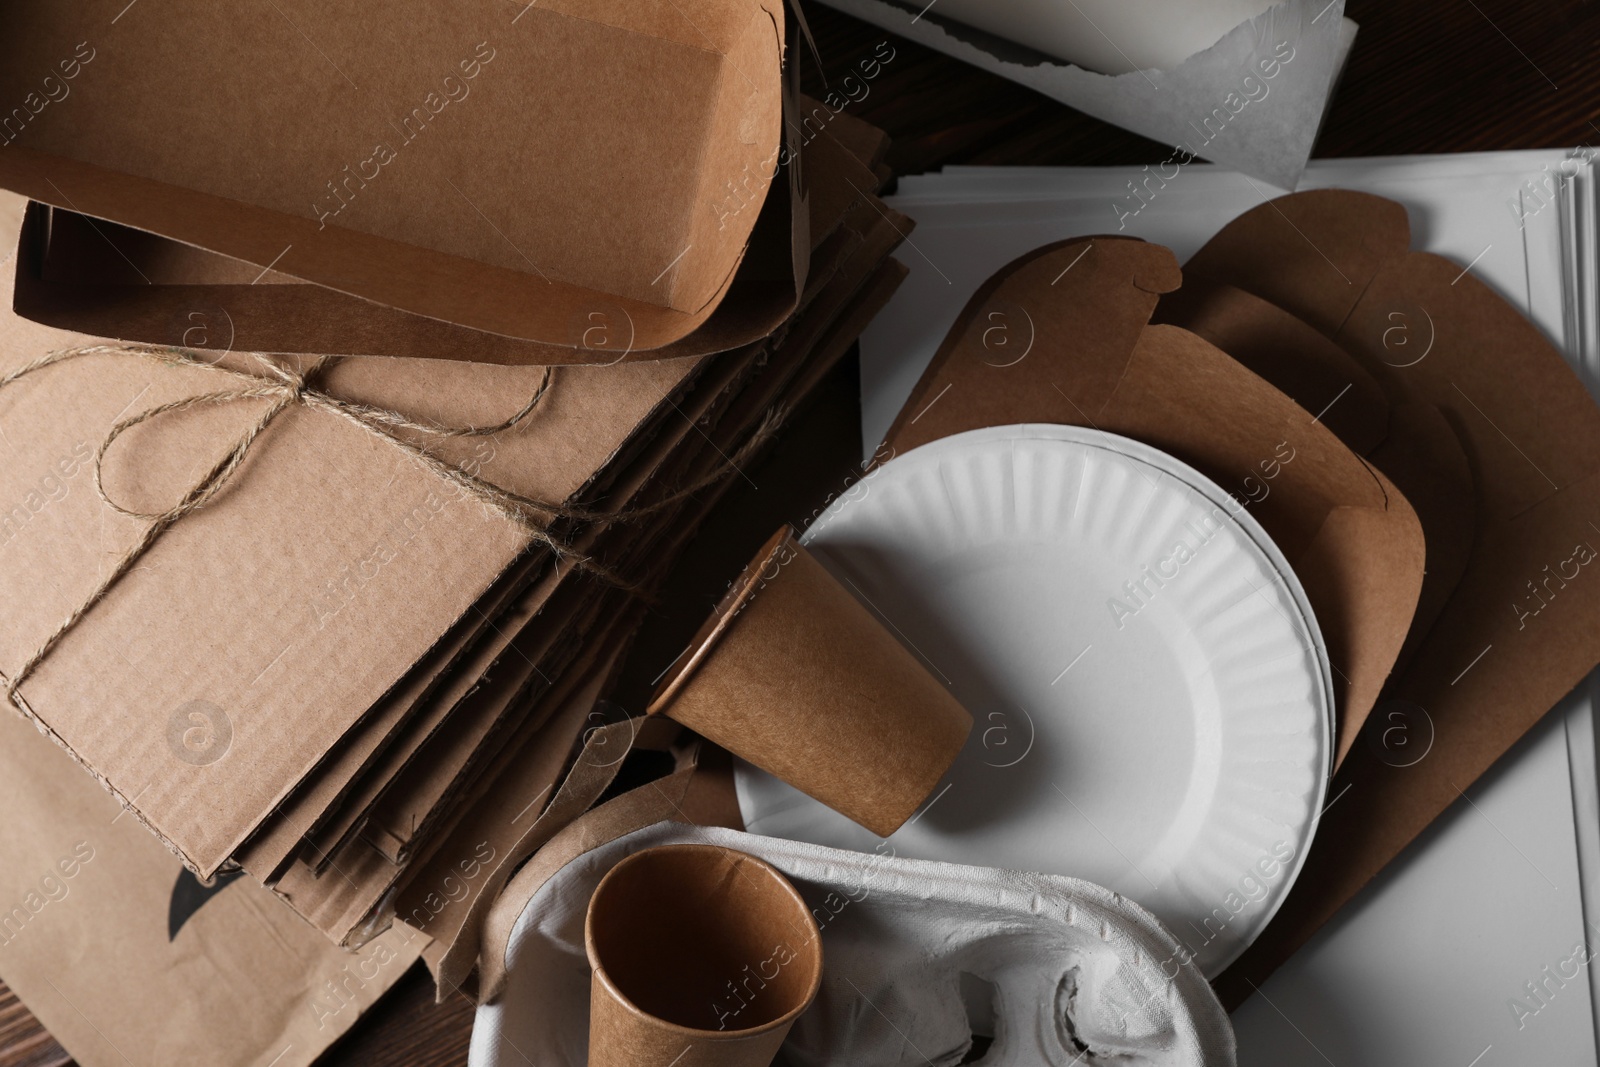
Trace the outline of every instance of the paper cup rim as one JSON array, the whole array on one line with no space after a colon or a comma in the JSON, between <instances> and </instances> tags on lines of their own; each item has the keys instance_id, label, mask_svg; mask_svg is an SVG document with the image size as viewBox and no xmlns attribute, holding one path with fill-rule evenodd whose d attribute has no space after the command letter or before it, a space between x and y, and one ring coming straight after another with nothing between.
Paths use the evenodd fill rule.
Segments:
<instances>
[{"instance_id":1,"label":"paper cup rim","mask_svg":"<svg viewBox=\"0 0 1600 1067\"><path fill-rule=\"evenodd\" d=\"M676 843L649 847L630 853L611 868L596 885L584 923L585 956L593 978L598 980L632 1016L687 1039L730 1041L758 1037L791 1024L813 1004L820 990L823 969L820 945L821 934L804 899L785 874L767 861L751 854L723 846L704 843ZM750 862L769 873L797 907L813 934L812 942L817 943L818 960L804 997L797 1005L779 1017L754 1027L722 1031L703 1030L663 1019L640 1008L616 986L604 969L596 965L592 920L592 903L614 874L641 856L649 856L666 852L695 852L737 857Z\"/></svg>"},{"instance_id":2,"label":"paper cup rim","mask_svg":"<svg viewBox=\"0 0 1600 1067\"><path fill-rule=\"evenodd\" d=\"M646 709L646 714L651 716L664 713L719 642L760 586L761 577L770 561L788 546L801 547L799 537L792 525L785 525L770 537L702 624L690 641L687 652L674 666L669 667L667 675L657 688Z\"/></svg>"}]
</instances>

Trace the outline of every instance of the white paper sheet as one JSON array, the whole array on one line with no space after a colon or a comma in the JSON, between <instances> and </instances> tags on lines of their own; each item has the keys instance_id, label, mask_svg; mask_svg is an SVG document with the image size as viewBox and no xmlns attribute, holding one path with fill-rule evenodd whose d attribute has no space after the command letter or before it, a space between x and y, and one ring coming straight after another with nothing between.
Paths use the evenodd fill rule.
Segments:
<instances>
[{"instance_id":1,"label":"white paper sheet","mask_svg":"<svg viewBox=\"0 0 1600 1067\"><path fill-rule=\"evenodd\" d=\"M1057 58L1095 72L1114 74L1175 67L1195 53L1210 47L1234 27L1266 11L1276 0L1009 0L1004 4L989 0L941 0L937 14L987 31L1014 42L1028 44Z\"/></svg>"},{"instance_id":2,"label":"white paper sheet","mask_svg":"<svg viewBox=\"0 0 1600 1067\"><path fill-rule=\"evenodd\" d=\"M1103 74L1054 60L1033 48L1044 46L1038 35L1028 38L1031 48L943 19L936 4L920 0L822 0L829 5L889 31L1029 87L1088 114L1284 188L1293 188L1306 164L1336 79L1355 38L1356 24L1343 17L1344 0L1285 0L1234 28L1213 45L1170 68ZM992 7L1006 6L1015 0L979 0Z\"/></svg>"}]
</instances>

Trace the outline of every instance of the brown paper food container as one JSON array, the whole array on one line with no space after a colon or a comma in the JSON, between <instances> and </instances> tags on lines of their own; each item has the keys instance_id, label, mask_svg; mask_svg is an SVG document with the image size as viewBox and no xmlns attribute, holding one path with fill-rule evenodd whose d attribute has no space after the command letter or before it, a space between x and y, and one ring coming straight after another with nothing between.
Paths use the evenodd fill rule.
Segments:
<instances>
[{"instance_id":1,"label":"brown paper food container","mask_svg":"<svg viewBox=\"0 0 1600 1067\"><path fill-rule=\"evenodd\" d=\"M853 208L865 207L860 194L884 184L874 169L887 147L885 134L840 112L819 133L791 120L787 142L779 157L785 175L759 206L747 249L723 300L697 329L663 347L643 348L622 305L600 304L575 317L564 344L514 339L404 312L158 235L37 202L29 207L18 244L12 305L18 315L54 327L97 336L198 349L456 359L510 365L691 357L727 351L762 340L804 305L813 275L830 271L821 244ZM797 110L808 115L823 106L801 95ZM755 211L755 190L739 190ZM806 179L803 199L798 175L802 169Z\"/></svg>"},{"instance_id":2,"label":"brown paper food container","mask_svg":"<svg viewBox=\"0 0 1600 1067\"><path fill-rule=\"evenodd\" d=\"M1262 936L1216 983L1224 1003L1237 1004L1392 862L1600 661L1600 601L1588 563L1600 556L1600 412L1576 375L1534 324L1459 262L1414 250L1405 207L1370 194L1332 188L1282 197L1237 217L1192 257L1185 271L1248 293L1309 325L1349 355L1390 397L1409 395L1441 412L1463 453L1472 490L1471 529L1449 530L1454 580L1437 591L1442 603L1407 641L1413 652L1387 680L1375 724L1329 787L1344 798L1325 812L1297 885ZM1428 528L1429 570L1435 566L1434 528Z\"/></svg>"},{"instance_id":3,"label":"brown paper food container","mask_svg":"<svg viewBox=\"0 0 1600 1067\"><path fill-rule=\"evenodd\" d=\"M1423 582L1425 549L1421 524L1406 498L1383 474L1362 461L1317 417L1241 363L1191 331L1149 322L1158 299L1178 289L1182 279L1171 251L1136 239L1097 237L1067 240L1036 249L1002 268L973 295L891 427L879 456L892 456L933 440L980 427L1033 422L1075 425L1132 437L1174 455L1214 480L1251 511L1289 561L1305 590L1328 648L1338 713L1335 766L1349 754L1406 638ZM1033 339L1024 358L1003 357L992 345L1009 330Z\"/></svg>"},{"instance_id":4,"label":"brown paper food container","mask_svg":"<svg viewBox=\"0 0 1600 1067\"><path fill-rule=\"evenodd\" d=\"M797 1017L811 1004L820 986L823 963L820 934L802 897L779 871L753 856L711 845L672 845L635 852L606 874L591 897L585 927L586 952L593 970L588 1063L593 1067L761 1067L771 1063Z\"/></svg>"},{"instance_id":5,"label":"brown paper food container","mask_svg":"<svg viewBox=\"0 0 1600 1067\"><path fill-rule=\"evenodd\" d=\"M0 97L19 105L0 116L0 185L43 202L231 257L244 279L201 273L187 290L125 291L122 311L137 332L115 335L165 344L185 314L221 303L241 327L241 348L262 351L470 356L487 348L506 363L608 362L672 345L705 326L728 294L766 202L780 161L784 16L780 0L557 0L527 5L478 0L444 9L422 0L334 9L298 0L237 12L196 0L131 11L115 0L86 0L15 13L0 44ZM747 333L794 301L781 279L730 307ZM625 339L594 346L595 315L602 332ZM350 347L329 346L330 322ZM210 288L217 301L187 302Z\"/></svg>"},{"instance_id":6,"label":"brown paper food container","mask_svg":"<svg viewBox=\"0 0 1600 1067\"><path fill-rule=\"evenodd\" d=\"M898 829L927 797L958 755L972 726L971 716L871 613L799 544L791 527L776 533L734 584L656 692L648 712L667 715L885 838Z\"/></svg>"}]
</instances>

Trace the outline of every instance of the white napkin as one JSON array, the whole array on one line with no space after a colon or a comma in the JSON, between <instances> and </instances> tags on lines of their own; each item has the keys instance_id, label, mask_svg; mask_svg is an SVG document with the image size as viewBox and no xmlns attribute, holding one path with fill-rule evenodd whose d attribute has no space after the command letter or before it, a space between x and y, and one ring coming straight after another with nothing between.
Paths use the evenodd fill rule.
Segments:
<instances>
[{"instance_id":1,"label":"white napkin","mask_svg":"<svg viewBox=\"0 0 1600 1067\"><path fill-rule=\"evenodd\" d=\"M842 851L726 830L662 822L596 848L566 865L535 893L516 925L507 951L508 979L501 999L477 1010L469 1067L581 1067L586 1058L590 971L584 954L583 927L587 903L599 879L622 858L645 847L684 842L712 843L757 855L787 874L811 906L824 940L824 977L818 1000L796 1024L782 1055L794 1067L842 1063L856 1067L945 1067L961 1063L975 1030L995 1036L981 1067L1059 1065L1233 1065L1236 1049L1229 1021L1211 989L1176 941L1146 910L1104 888L1072 878L919 861Z\"/></svg>"}]
</instances>

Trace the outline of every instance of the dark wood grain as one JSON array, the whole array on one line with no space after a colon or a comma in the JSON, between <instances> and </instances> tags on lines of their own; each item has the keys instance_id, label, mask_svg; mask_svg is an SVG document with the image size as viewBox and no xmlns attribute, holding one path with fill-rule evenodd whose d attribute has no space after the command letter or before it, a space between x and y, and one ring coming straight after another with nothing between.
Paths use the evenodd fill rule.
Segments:
<instances>
[{"instance_id":1,"label":"dark wood grain","mask_svg":"<svg viewBox=\"0 0 1600 1067\"><path fill-rule=\"evenodd\" d=\"M1362 27L1315 152L1319 156L1385 155L1600 144L1600 3L1593 0L1418 0L1408 3L1351 0L1347 11ZM1039 95L812 3L804 3L826 70L804 69L805 87L815 96L850 73L887 38L896 52L851 110L892 134L891 165L898 174L918 173L949 164L1118 164L1159 162L1168 148L1072 111ZM654 620L653 642L668 641L685 618L703 613L716 558L743 560L737 546L755 530L770 532L769 517L805 514L818 487L837 483L858 453L846 427L852 426L853 363L845 363L818 405L784 436L776 455L753 478L761 488L729 497L714 525L728 541L702 537L679 579L671 587L683 597L679 609ZM436 1006L426 972L417 967L325 1057L325 1063L368 1065L455 1065L465 1062L473 1010L460 997ZM71 1062L0 984L0 1067L36 1067Z\"/></svg>"}]
</instances>

